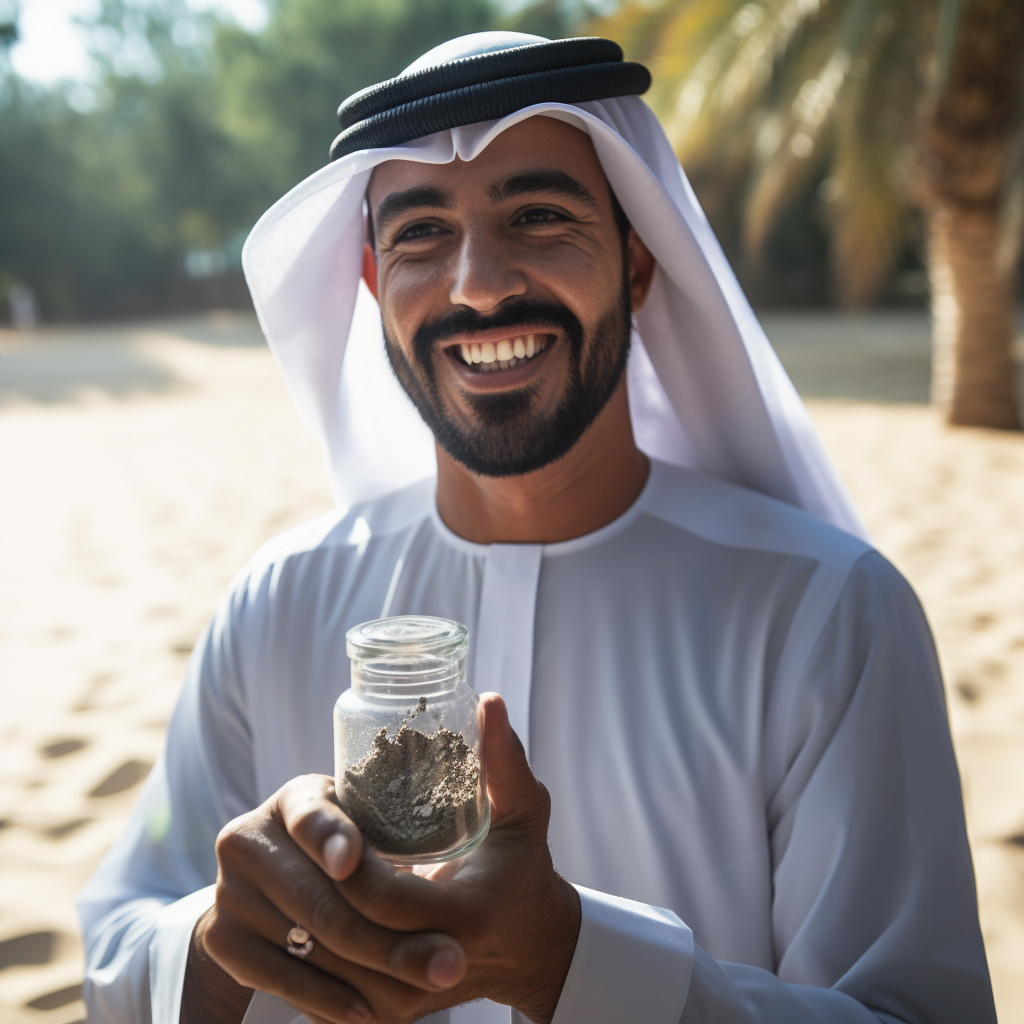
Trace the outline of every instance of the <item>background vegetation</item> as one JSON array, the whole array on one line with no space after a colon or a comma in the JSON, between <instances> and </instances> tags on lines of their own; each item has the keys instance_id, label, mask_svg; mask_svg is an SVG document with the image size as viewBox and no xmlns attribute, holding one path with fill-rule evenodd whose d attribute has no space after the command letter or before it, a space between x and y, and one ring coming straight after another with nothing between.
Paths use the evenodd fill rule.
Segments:
<instances>
[{"instance_id":1,"label":"background vegetation","mask_svg":"<svg viewBox=\"0 0 1024 1024\"><path fill-rule=\"evenodd\" d=\"M0 27L0 322L8 315L3 298L18 281L35 290L44 321L121 316L248 302L237 264L242 241L257 217L287 189L323 164L337 125L333 111L351 91L394 74L431 45L462 32L505 26L555 37L596 30L623 41L629 55L650 61L657 80L649 100L668 110L701 57L758 7L763 27L791 8L802 12L788 47L770 38L760 80L768 89L748 88L728 119L719 94L695 133L674 139L726 252L756 305L923 301L928 293L922 216L899 203L875 270L860 279L836 274L835 250L849 243L836 234L838 188L827 154L836 134L825 136L811 159L765 202L764 163L756 160L757 133L800 82L841 21L836 12L851 4L796 0L740 4L730 0L653 0L623 6L599 23L583 0L542 0L509 17L491 0L271 0L268 24L257 34L191 11L182 0L103 0L100 15L86 28L102 74L90 96L78 85L46 90L17 79L4 58L4 45L16 40L16 14ZM898 75L908 78L901 110L912 100L914 70L890 47L885 53L890 101L900 101ZM879 119L881 141L891 142L893 117ZM715 118L726 128L712 138L704 128ZM891 204L892 189L887 185L874 193Z\"/></svg>"},{"instance_id":2,"label":"background vegetation","mask_svg":"<svg viewBox=\"0 0 1024 1024\"><path fill-rule=\"evenodd\" d=\"M622 41L630 54L651 66L655 82L648 96L725 242L743 268L786 266L786 253L769 253L772 231L786 219L813 210L828 229L828 246L819 255L820 273L831 271L832 290L844 306L864 307L891 287L894 268L927 258L927 272L916 275L930 292L933 342L932 397L952 423L1017 429L1021 424L1014 361L1014 280L1024 222L1024 4L1019 0L626 0L594 29ZM755 296L766 275L747 284Z\"/></svg>"},{"instance_id":3,"label":"background vegetation","mask_svg":"<svg viewBox=\"0 0 1024 1024\"><path fill-rule=\"evenodd\" d=\"M504 19L490 0L272 0L268 25L256 34L192 11L180 0L104 0L100 15L86 28L102 74L91 96L78 84L45 90L19 79L11 70L4 50L18 38L15 17L0 25L0 321L7 316L5 297L13 283L27 283L37 295L43 320L108 317L248 302L237 259L248 229L274 200L325 162L328 146L339 129L334 113L341 100L359 88L393 75L431 46L462 33L505 26L552 35L568 35L571 18L552 1Z\"/></svg>"},{"instance_id":4,"label":"background vegetation","mask_svg":"<svg viewBox=\"0 0 1024 1024\"><path fill-rule=\"evenodd\" d=\"M91 96L77 86L44 89L16 78L4 57L4 45L16 41L16 17L0 28L0 300L20 281L34 289L44 321L94 318L247 303L247 295L237 266L246 231L277 197L325 162L327 148L338 129L334 113L341 100L356 89L394 74L430 46L460 33L502 26L558 38L586 30L594 15L585 5L543 0L509 17L489 0L272 0L267 27L256 34L190 10L182 0L104 0L98 19L86 27L102 74ZM819 180L810 180L771 226L761 258L745 255L736 214L737 196L717 186L717 175L697 171L698 189L745 285L760 302L825 304L832 299ZM913 232L909 244L897 257L881 293L886 297L922 295L925 285ZM6 302L0 301L0 320L7 317Z\"/></svg>"}]
</instances>

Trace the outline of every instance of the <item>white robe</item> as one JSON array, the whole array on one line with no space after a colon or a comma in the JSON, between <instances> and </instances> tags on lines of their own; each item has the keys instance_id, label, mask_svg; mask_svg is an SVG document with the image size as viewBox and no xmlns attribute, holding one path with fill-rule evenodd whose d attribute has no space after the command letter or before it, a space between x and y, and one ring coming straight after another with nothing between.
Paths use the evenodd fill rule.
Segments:
<instances>
[{"instance_id":1,"label":"white robe","mask_svg":"<svg viewBox=\"0 0 1024 1024\"><path fill-rule=\"evenodd\" d=\"M426 613L459 619L470 627L469 681L478 690L498 690L552 800L550 843L555 865L581 892L584 924L553 1024L875 1024L982 1024L996 1020L978 923L972 868L936 658L924 614L901 576L870 547L805 512L725 482L655 462L643 492L626 514L592 534L558 544L476 545L452 534L437 517L432 481L298 528L267 545L237 577L195 650L163 758L149 780L127 831L95 873L78 904L87 938L89 1021L177 1023L184 964L193 922L212 900L215 835L227 821L261 803L295 774L332 771L332 706L348 682L345 630L382 613ZM297 1017L282 1001L258 992L245 1019L251 1024L286 1024ZM476 1024L509 1018L509 1009L479 1002L451 1011L452 1021Z\"/></svg>"}]
</instances>

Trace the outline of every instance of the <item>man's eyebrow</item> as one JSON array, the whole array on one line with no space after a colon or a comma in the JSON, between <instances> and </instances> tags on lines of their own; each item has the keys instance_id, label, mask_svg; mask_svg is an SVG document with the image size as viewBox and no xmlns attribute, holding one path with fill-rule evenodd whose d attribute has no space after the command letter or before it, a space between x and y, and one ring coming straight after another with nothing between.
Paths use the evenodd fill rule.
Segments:
<instances>
[{"instance_id":1,"label":"man's eyebrow","mask_svg":"<svg viewBox=\"0 0 1024 1024\"><path fill-rule=\"evenodd\" d=\"M421 186L415 188L392 193L386 196L377 207L373 215L375 231L379 234L388 223L408 210L420 207L451 209L454 205L454 198L450 193L434 186Z\"/></svg>"},{"instance_id":2,"label":"man's eyebrow","mask_svg":"<svg viewBox=\"0 0 1024 1024\"><path fill-rule=\"evenodd\" d=\"M598 205L592 193L580 182L563 171L555 169L537 169L509 176L489 187L488 192L491 198L495 203L515 197L540 193L554 194L579 201L595 207Z\"/></svg>"}]
</instances>

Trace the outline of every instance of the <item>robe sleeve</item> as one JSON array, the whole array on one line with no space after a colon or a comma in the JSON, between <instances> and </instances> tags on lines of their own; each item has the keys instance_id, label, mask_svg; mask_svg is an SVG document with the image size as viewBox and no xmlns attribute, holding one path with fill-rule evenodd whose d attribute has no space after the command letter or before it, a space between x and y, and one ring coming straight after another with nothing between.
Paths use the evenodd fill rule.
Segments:
<instances>
[{"instance_id":1,"label":"robe sleeve","mask_svg":"<svg viewBox=\"0 0 1024 1024\"><path fill-rule=\"evenodd\" d=\"M674 914L579 890L584 911L580 938L552 1024L933 1024L994 1024L996 1017L977 915L974 879L937 658L924 614L905 580L873 551L854 566L799 678L778 681L767 702L786 702L783 716L766 707L765 720L781 723L765 740L766 758L786 767L766 797L765 824L772 852L775 970L718 961L689 936L690 929Z\"/></svg>"},{"instance_id":2,"label":"robe sleeve","mask_svg":"<svg viewBox=\"0 0 1024 1024\"><path fill-rule=\"evenodd\" d=\"M178 1024L187 951L196 919L212 904L217 867L213 843L224 823L257 805L250 740L236 655L233 621L246 598L244 587L228 593L194 650L179 700L169 724L166 749L146 783L126 829L97 868L76 902L86 946L86 974L83 994L91 1024Z\"/></svg>"}]
</instances>

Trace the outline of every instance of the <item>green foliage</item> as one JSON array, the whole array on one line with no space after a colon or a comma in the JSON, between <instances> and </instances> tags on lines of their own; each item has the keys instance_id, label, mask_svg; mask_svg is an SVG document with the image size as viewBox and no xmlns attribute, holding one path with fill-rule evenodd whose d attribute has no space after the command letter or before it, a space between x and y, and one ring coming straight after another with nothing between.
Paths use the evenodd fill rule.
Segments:
<instances>
[{"instance_id":1,"label":"green foliage","mask_svg":"<svg viewBox=\"0 0 1024 1024\"><path fill-rule=\"evenodd\" d=\"M218 78L222 85L224 124L258 170L266 196L276 195L325 163L330 142L340 129L335 114L340 102L355 90L396 74L424 51L454 36L493 27L493 11L484 0L376 0L371 4L330 0L279 0L265 32L256 37L236 28L219 28L213 46Z\"/></svg>"},{"instance_id":2,"label":"green foliage","mask_svg":"<svg viewBox=\"0 0 1024 1024\"><path fill-rule=\"evenodd\" d=\"M595 17L595 11L583 0L537 0L537 2L523 8L514 15L499 19L497 28L541 36L550 39L566 38L578 34L577 30Z\"/></svg>"},{"instance_id":3,"label":"green foliage","mask_svg":"<svg viewBox=\"0 0 1024 1024\"><path fill-rule=\"evenodd\" d=\"M7 278L31 283L49 316L66 317L91 309L93 298L115 280L117 289L131 293L147 276L162 271L158 254L129 222L130 198L118 189L118 179L102 176L118 169L109 149L117 140L94 138L78 116L59 94L38 93L11 79L4 83L0 121L0 272Z\"/></svg>"},{"instance_id":4,"label":"green foliage","mask_svg":"<svg viewBox=\"0 0 1024 1024\"><path fill-rule=\"evenodd\" d=\"M657 81L649 96L719 229L739 238L748 269L762 263L774 235L793 222L794 203L812 203L829 238L836 294L847 305L863 305L877 295L896 261L905 259L916 228L914 189L921 113L945 83L957 35L963 0L653 0L631 0L594 28L621 41L630 56L649 63Z\"/></svg>"},{"instance_id":5,"label":"green foliage","mask_svg":"<svg viewBox=\"0 0 1024 1024\"><path fill-rule=\"evenodd\" d=\"M0 0L0 62L4 59L3 52L17 41L19 37L17 19L18 9L12 0Z\"/></svg>"},{"instance_id":6,"label":"green foliage","mask_svg":"<svg viewBox=\"0 0 1024 1024\"><path fill-rule=\"evenodd\" d=\"M254 34L191 12L181 0L105 0L89 31L102 74L93 102L86 110L72 87L42 90L20 81L0 62L0 287L0 316L7 287L20 280L36 290L45 319L132 314L246 300L237 264L241 240L258 217L282 193L326 162L329 144L338 130L336 107L352 91L395 74L428 48L454 36L495 26L496 14L489 0L275 0L266 29ZM184 267L190 251L213 274L229 259L228 273L206 279L189 277Z\"/></svg>"}]
</instances>

